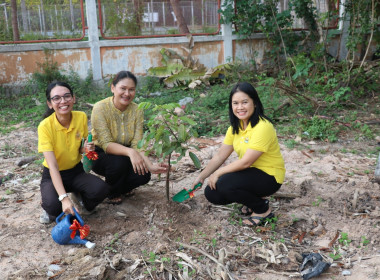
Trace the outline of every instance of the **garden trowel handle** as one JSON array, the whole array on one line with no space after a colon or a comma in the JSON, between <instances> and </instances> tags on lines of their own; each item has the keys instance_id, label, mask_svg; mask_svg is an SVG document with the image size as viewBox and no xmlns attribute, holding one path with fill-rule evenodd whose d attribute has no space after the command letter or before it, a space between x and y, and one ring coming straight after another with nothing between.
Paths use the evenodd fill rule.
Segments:
<instances>
[{"instance_id":1,"label":"garden trowel handle","mask_svg":"<svg viewBox=\"0 0 380 280\"><path fill-rule=\"evenodd\" d=\"M202 183L200 181L199 183L195 185L193 191L197 191L196 190L201 188L202 187Z\"/></svg>"}]
</instances>

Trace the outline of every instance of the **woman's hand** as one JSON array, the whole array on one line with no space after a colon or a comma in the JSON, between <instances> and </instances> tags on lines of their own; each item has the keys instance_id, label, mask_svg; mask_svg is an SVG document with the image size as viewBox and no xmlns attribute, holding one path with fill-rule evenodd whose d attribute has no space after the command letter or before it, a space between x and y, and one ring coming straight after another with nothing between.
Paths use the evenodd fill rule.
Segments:
<instances>
[{"instance_id":1,"label":"woman's hand","mask_svg":"<svg viewBox=\"0 0 380 280\"><path fill-rule=\"evenodd\" d=\"M133 149L129 149L128 154L128 155L130 158L133 168L134 172L139 174L140 175L144 175L144 174L149 172L149 170L144 160L144 159L139 152Z\"/></svg>"},{"instance_id":2,"label":"woman's hand","mask_svg":"<svg viewBox=\"0 0 380 280\"><path fill-rule=\"evenodd\" d=\"M87 138L84 143L85 152L92 151L96 150L95 149L95 145L94 142L87 142Z\"/></svg>"},{"instance_id":3,"label":"woman's hand","mask_svg":"<svg viewBox=\"0 0 380 280\"><path fill-rule=\"evenodd\" d=\"M216 184L219 178L219 176L217 172L213 172L215 173L211 174L208 180L208 183L209 185L212 190L216 190Z\"/></svg>"},{"instance_id":4,"label":"woman's hand","mask_svg":"<svg viewBox=\"0 0 380 280\"><path fill-rule=\"evenodd\" d=\"M159 164L153 164L149 166L149 171L153 174L159 174L166 173L168 170L169 166L167 164L161 163Z\"/></svg>"},{"instance_id":5,"label":"woman's hand","mask_svg":"<svg viewBox=\"0 0 380 280\"><path fill-rule=\"evenodd\" d=\"M62 209L64 213L69 214L75 215L73 208L73 204L69 197L65 197L62 201Z\"/></svg>"},{"instance_id":6,"label":"woman's hand","mask_svg":"<svg viewBox=\"0 0 380 280\"><path fill-rule=\"evenodd\" d=\"M191 189L194 189L195 185L198 185L196 184L201 183L203 186L204 180L204 179L199 176L193 181L193 185L192 183Z\"/></svg>"}]
</instances>

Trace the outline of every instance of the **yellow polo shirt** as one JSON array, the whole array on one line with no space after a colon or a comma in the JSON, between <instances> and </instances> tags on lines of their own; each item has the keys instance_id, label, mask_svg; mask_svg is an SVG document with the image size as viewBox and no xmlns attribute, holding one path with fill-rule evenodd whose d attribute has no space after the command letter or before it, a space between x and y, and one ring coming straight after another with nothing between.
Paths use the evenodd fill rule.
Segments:
<instances>
[{"instance_id":1,"label":"yellow polo shirt","mask_svg":"<svg viewBox=\"0 0 380 280\"><path fill-rule=\"evenodd\" d=\"M240 129L238 134L232 134L232 129L231 125L228 129L223 143L229 145L233 145L234 150L238 155L240 160L248 149L264 152L251 166L259 169L274 177L278 183L282 184L285 176L285 166L283 158L281 154L276 133L276 131L270 121L260 119L253 129L250 123L244 131Z\"/></svg>"},{"instance_id":2,"label":"yellow polo shirt","mask_svg":"<svg viewBox=\"0 0 380 280\"><path fill-rule=\"evenodd\" d=\"M38 152L42 153L49 151L53 151L57 160L60 171L70 169L76 166L81 160L81 155L79 151L81 144L82 138L86 138L88 134L87 117L84 112L76 111L72 111L72 118L69 129L67 129L60 124L57 119L55 113L44 119L38 126ZM48 168L48 165L45 158L43 165Z\"/></svg>"},{"instance_id":3,"label":"yellow polo shirt","mask_svg":"<svg viewBox=\"0 0 380 280\"><path fill-rule=\"evenodd\" d=\"M91 116L91 120L93 140L97 146L100 146L106 153L107 147L110 143L117 143L137 150L137 145L143 136L143 131L144 117L143 110L139 109L137 104L133 102L129 104L125 110L121 111L116 108L113 103L113 96L104 99L96 103L93 108Z\"/></svg>"}]
</instances>

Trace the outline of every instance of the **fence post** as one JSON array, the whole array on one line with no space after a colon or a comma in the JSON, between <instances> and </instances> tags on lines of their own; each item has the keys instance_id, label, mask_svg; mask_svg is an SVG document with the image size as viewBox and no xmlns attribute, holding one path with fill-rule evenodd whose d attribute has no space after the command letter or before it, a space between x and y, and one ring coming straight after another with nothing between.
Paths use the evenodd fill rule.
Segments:
<instances>
[{"instance_id":1,"label":"fence post","mask_svg":"<svg viewBox=\"0 0 380 280\"><path fill-rule=\"evenodd\" d=\"M339 11L340 15L339 28L341 31L340 45L338 46L339 50L338 49L339 54L338 59L340 61L347 59L348 50L346 46L349 34L350 18L350 14L346 12L345 7L345 0L341 0L339 6L340 4Z\"/></svg>"},{"instance_id":2,"label":"fence post","mask_svg":"<svg viewBox=\"0 0 380 280\"><path fill-rule=\"evenodd\" d=\"M232 34L232 24L230 23L226 23L221 25L223 39L224 53L224 63L232 62L233 60L233 53ZM223 5L226 0L222 0L221 2L221 6L223 6Z\"/></svg>"},{"instance_id":3,"label":"fence post","mask_svg":"<svg viewBox=\"0 0 380 280\"><path fill-rule=\"evenodd\" d=\"M101 63L100 50L99 39L98 24L97 17L96 0L86 0L85 5L86 3L86 10L88 29L88 40L90 45L91 51L91 60L93 76L93 80L97 81L102 79Z\"/></svg>"}]
</instances>

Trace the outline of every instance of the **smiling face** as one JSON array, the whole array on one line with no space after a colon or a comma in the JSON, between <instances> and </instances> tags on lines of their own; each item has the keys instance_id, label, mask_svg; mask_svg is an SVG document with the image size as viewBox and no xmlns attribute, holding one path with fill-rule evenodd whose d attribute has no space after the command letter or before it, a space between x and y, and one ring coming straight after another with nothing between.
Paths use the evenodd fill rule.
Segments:
<instances>
[{"instance_id":1,"label":"smiling face","mask_svg":"<svg viewBox=\"0 0 380 280\"><path fill-rule=\"evenodd\" d=\"M255 105L252 99L245 93L241 91L238 91L233 94L231 103L232 105L232 109L233 113L239 120L243 121L244 127L245 129L247 125L249 120L254 112L255 108Z\"/></svg>"},{"instance_id":2,"label":"smiling face","mask_svg":"<svg viewBox=\"0 0 380 280\"><path fill-rule=\"evenodd\" d=\"M116 108L120 110L120 111L124 111L127 107L133 100L135 96L136 90L136 85L134 81L129 78L125 78L121 80L114 86L112 83L111 87L111 91L112 91L114 95L113 102Z\"/></svg>"},{"instance_id":3,"label":"smiling face","mask_svg":"<svg viewBox=\"0 0 380 280\"><path fill-rule=\"evenodd\" d=\"M75 102L75 98L72 94L69 89L63 86L55 86L50 92L50 98L47 102L48 107L54 110L57 116L62 116L66 115L71 114L72 109Z\"/></svg>"}]
</instances>

